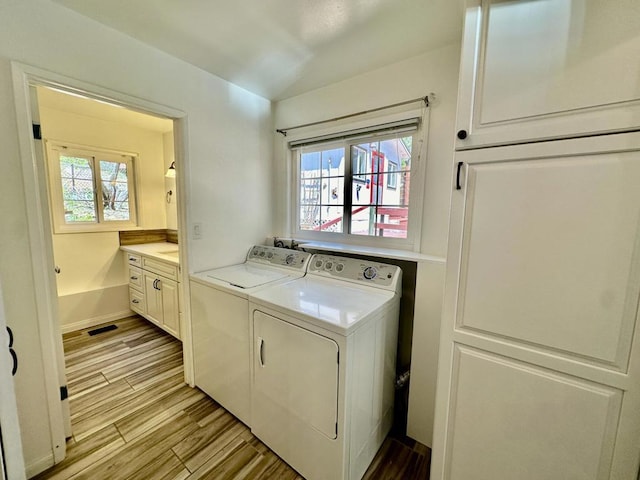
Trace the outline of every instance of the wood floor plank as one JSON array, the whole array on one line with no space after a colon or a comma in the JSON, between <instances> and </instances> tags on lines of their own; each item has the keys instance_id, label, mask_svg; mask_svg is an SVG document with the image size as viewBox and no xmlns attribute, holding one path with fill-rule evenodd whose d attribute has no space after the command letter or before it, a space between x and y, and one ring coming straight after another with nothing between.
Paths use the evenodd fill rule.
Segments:
<instances>
[{"instance_id":1,"label":"wood floor plank","mask_svg":"<svg viewBox=\"0 0 640 480\"><path fill-rule=\"evenodd\" d=\"M102 409L107 404L117 398L127 398L127 395L133 393L133 388L124 380L112 383L106 383L102 388L94 390L83 395L70 397L71 419L77 418L93 410Z\"/></svg>"},{"instance_id":2,"label":"wood floor plank","mask_svg":"<svg viewBox=\"0 0 640 480\"><path fill-rule=\"evenodd\" d=\"M177 375L168 379L161 383L139 391L134 391L129 395L120 396L109 399L99 408L88 408L82 413L76 417L72 416L72 425L74 437L78 440L102 428L107 424L116 422L131 413L134 413L148 405L158 401L165 396L170 395L183 385L183 375Z\"/></svg>"},{"instance_id":3,"label":"wood floor plank","mask_svg":"<svg viewBox=\"0 0 640 480\"><path fill-rule=\"evenodd\" d=\"M157 363L161 363L169 356L176 354L182 355L182 345L171 342L160 346L156 345L149 345L148 347L140 346L118 357L115 362L101 370L109 382L112 382L145 369L150 365Z\"/></svg>"},{"instance_id":4,"label":"wood floor plank","mask_svg":"<svg viewBox=\"0 0 640 480\"><path fill-rule=\"evenodd\" d=\"M167 450L160 455L152 462L132 475L128 477L128 480L174 480L185 479L191 474L171 450Z\"/></svg>"},{"instance_id":5,"label":"wood floor plank","mask_svg":"<svg viewBox=\"0 0 640 480\"><path fill-rule=\"evenodd\" d=\"M115 422L116 427L126 441L130 441L141 435L151 430L156 426L184 411L184 409L204 397L204 394L199 390L190 388L185 384L171 395L158 402L154 402L130 414Z\"/></svg>"},{"instance_id":6,"label":"wood floor plank","mask_svg":"<svg viewBox=\"0 0 640 480\"><path fill-rule=\"evenodd\" d=\"M82 355L82 353L89 353L95 348L100 348L114 342L120 342L149 332L147 322L141 318L136 316L97 326L97 328L111 324L115 324L118 328L112 331L102 333L91 337L88 333L89 329L68 333L63 335L65 358L72 358L76 355Z\"/></svg>"},{"instance_id":7,"label":"wood floor plank","mask_svg":"<svg viewBox=\"0 0 640 480\"><path fill-rule=\"evenodd\" d=\"M66 369L68 376L75 379L90 375L98 371L102 372L111 382L110 373L123 366L135 365L144 360L151 354L158 351L175 351L181 348L181 344L170 339L163 338L156 343L145 344L132 348L127 347L124 343L120 342L114 346L111 354L102 354L95 357L87 357L80 363Z\"/></svg>"},{"instance_id":8,"label":"wood floor plank","mask_svg":"<svg viewBox=\"0 0 640 480\"><path fill-rule=\"evenodd\" d=\"M147 331L142 335L137 336L134 338L126 339L126 338L121 341L130 348L134 348L138 346L155 340L158 338L164 338L168 340L172 340L176 342L180 342L177 340L167 336L166 333L157 328L152 331Z\"/></svg>"},{"instance_id":9,"label":"wood floor plank","mask_svg":"<svg viewBox=\"0 0 640 480\"><path fill-rule=\"evenodd\" d=\"M305 480L250 432L248 428L203 392L184 383L181 343L142 318L136 316L112 322L119 328L92 336L88 336L88 329L63 335L65 355L69 366L68 379L73 435L67 442L67 459L38 476L36 480L150 480L197 480L201 479L266 480ZM404 437L391 436L386 440L364 477L368 480L429 480L430 449Z\"/></svg>"},{"instance_id":10,"label":"wood floor plank","mask_svg":"<svg viewBox=\"0 0 640 480\"><path fill-rule=\"evenodd\" d=\"M219 416L224 410L218 403L206 396L186 409L185 408L185 413L189 415L201 426L203 426Z\"/></svg>"},{"instance_id":11,"label":"wood floor plank","mask_svg":"<svg viewBox=\"0 0 640 480\"><path fill-rule=\"evenodd\" d=\"M113 480L124 480L128 478L154 462L158 457L199 428L187 415L179 415L166 421L156 428L150 431L148 435L137 438L92 467L83 471L73 479L82 480L108 479ZM149 474L151 466L142 473Z\"/></svg>"},{"instance_id":12,"label":"wood floor plank","mask_svg":"<svg viewBox=\"0 0 640 480\"><path fill-rule=\"evenodd\" d=\"M96 372L95 374L75 381L68 381L67 384L69 396L71 398L78 398L91 392L99 388L106 387L109 383L101 372Z\"/></svg>"},{"instance_id":13,"label":"wood floor plank","mask_svg":"<svg viewBox=\"0 0 640 480\"><path fill-rule=\"evenodd\" d=\"M62 480L71 478L78 473L95 464L98 460L103 458L125 446L125 441L113 425L108 425L107 427L86 438L84 442L67 442L67 451L65 460L47 471L46 473L36 476L34 480L46 479L51 480Z\"/></svg>"},{"instance_id":14,"label":"wood floor plank","mask_svg":"<svg viewBox=\"0 0 640 480\"><path fill-rule=\"evenodd\" d=\"M236 437L213 456L211 457L188 477L188 480L199 480L213 478L209 473L235 449L245 441L240 438Z\"/></svg>"},{"instance_id":15,"label":"wood floor plank","mask_svg":"<svg viewBox=\"0 0 640 480\"><path fill-rule=\"evenodd\" d=\"M180 443L174 446L173 450L180 459L191 472L195 471L199 468L211 458L224 449L244 431L248 429L244 425L239 422L230 414L226 412L215 421L200 428L195 432Z\"/></svg>"},{"instance_id":16,"label":"wood floor plank","mask_svg":"<svg viewBox=\"0 0 640 480\"><path fill-rule=\"evenodd\" d=\"M182 350L176 352L159 361L137 370L135 373L130 373L124 377L131 387L137 390L146 387L164 379L183 372Z\"/></svg>"},{"instance_id":17,"label":"wood floor plank","mask_svg":"<svg viewBox=\"0 0 640 480\"><path fill-rule=\"evenodd\" d=\"M231 449L222 461L217 464L214 468L207 473L206 478L221 480L229 480L246 478L246 472L251 469L256 462L260 460L261 455L245 441L241 441L235 448Z\"/></svg>"}]
</instances>

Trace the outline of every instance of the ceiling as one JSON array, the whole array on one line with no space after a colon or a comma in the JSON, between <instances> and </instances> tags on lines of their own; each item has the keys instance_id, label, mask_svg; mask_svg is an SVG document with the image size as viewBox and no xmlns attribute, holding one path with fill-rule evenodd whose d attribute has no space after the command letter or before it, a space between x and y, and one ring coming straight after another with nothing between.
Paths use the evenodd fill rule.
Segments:
<instances>
[{"instance_id":1,"label":"ceiling","mask_svg":"<svg viewBox=\"0 0 640 480\"><path fill-rule=\"evenodd\" d=\"M462 0L135 0L52 0L62 5L269 99L278 100L294 96L422 53L460 40L462 25Z\"/></svg>"},{"instance_id":2,"label":"ceiling","mask_svg":"<svg viewBox=\"0 0 640 480\"><path fill-rule=\"evenodd\" d=\"M171 120L140 113L129 109L65 92L59 91L45 87L37 87L39 107L62 111L138 128L161 133L171 132L174 124Z\"/></svg>"}]
</instances>

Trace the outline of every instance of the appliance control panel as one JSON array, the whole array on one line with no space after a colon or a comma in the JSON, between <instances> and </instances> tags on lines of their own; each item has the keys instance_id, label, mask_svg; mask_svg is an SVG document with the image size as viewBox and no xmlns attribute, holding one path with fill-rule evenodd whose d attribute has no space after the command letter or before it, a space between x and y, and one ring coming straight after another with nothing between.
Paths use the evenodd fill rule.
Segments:
<instances>
[{"instance_id":1,"label":"appliance control panel","mask_svg":"<svg viewBox=\"0 0 640 480\"><path fill-rule=\"evenodd\" d=\"M393 265L358 259L322 254L314 254L309 262L308 273L328 277L335 278L385 289L398 291L402 273L400 267Z\"/></svg>"},{"instance_id":2,"label":"appliance control panel","mask_svg":"<svg viewBox=\"0 0 640 480\"><path fill-rule=\"evenodd\" d=\"M305 271L312 254L301 251L269 246L257 245L248 250L247 261L257 263L289 268L301 271Z\"/></svg>"}]
</instances>

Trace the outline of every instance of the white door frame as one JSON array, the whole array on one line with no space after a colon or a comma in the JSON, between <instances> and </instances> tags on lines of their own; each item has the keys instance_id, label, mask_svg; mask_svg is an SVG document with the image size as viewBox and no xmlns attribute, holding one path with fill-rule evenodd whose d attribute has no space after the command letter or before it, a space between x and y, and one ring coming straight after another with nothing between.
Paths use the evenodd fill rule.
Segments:
<instances>
[{"instance_id":1,"label":"white door frame","mask_svg":"<svg viewBox=\"0 0 640 480\"><path fill-rule=\"evenodd\" d=\"M30 87L35 86L51 87L118 105L140 112L171 119L174 123L174 144L176 164L181 166L181 174L177 176L178 223L180 251L181 278L185 299L188 299L188 275L186 243L186 209L187 119L185 113L176 109L111 90L35 67L12 61L12 71L18 133L29 233L29 241L37 311L37 319L45 373L46 403L49 414L52 443L55 464L65 457L65 441L64 422L59 396L60 378L64 378L64 359L62 355L62 336L57 315L57 293L54 266L52 233L49 211L49 200L46 187L45 166L38 158L32 132L32 109L37 106L30 97ZM192 359L189 302L185 301L183 309L184 323L182 327L184 351L185 381L193 386L193 364Z\"/></svg>"}]
</instances>

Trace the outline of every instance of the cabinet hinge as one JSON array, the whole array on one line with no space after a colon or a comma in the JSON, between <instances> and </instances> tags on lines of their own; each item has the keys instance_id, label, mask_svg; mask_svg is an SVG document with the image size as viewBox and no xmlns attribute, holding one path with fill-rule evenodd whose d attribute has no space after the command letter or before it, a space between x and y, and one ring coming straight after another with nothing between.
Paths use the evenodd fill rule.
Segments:
<instances>
[{"instance_id":1,"label":"cabinet hinge","mask_svg":"<svg viewBox=\"0 0 640 480\"><path fill-rule=\"evenodd\" d=\"M68 389L66 385L60 387L60 400L63 401L67 399L68 397Z\"/></svg>"},{"instance_id":2,"label":"cabinet hinge","mask_svg":"<svg viewBox=\"0 0 640 480\"><path fill-rule=\"evenodd\" d=\"M39 140L43 139L42 138L41 131L41 125L33 123L32 126L33 135L34 139Z\"/></svg>"}]
</instances>

